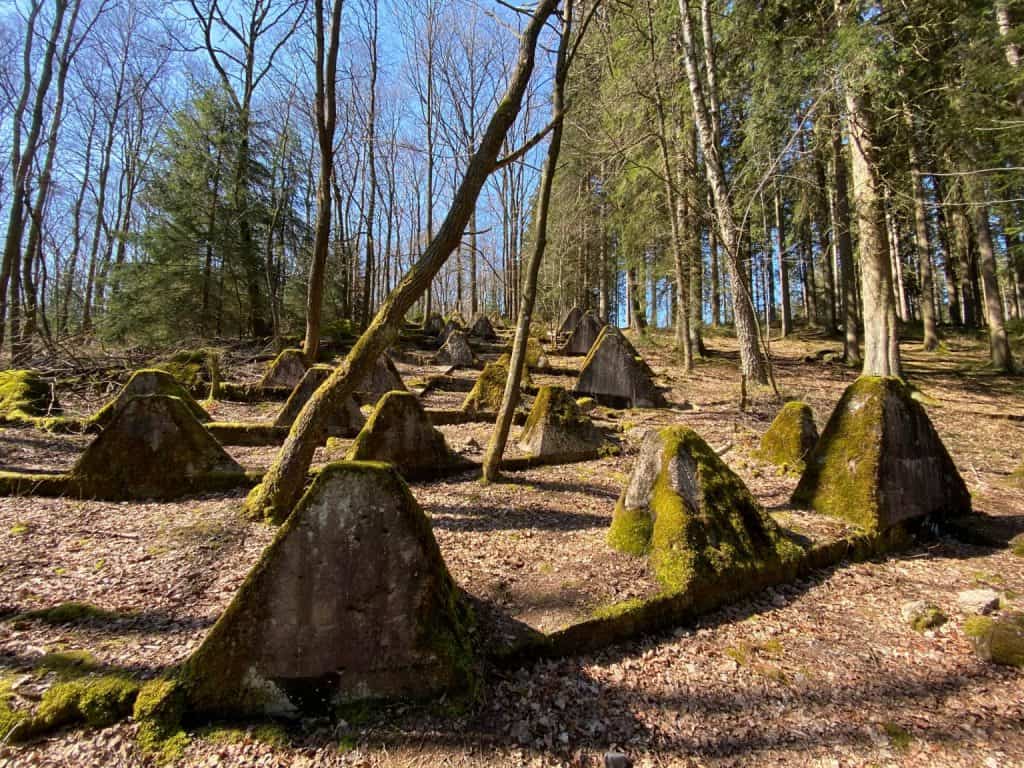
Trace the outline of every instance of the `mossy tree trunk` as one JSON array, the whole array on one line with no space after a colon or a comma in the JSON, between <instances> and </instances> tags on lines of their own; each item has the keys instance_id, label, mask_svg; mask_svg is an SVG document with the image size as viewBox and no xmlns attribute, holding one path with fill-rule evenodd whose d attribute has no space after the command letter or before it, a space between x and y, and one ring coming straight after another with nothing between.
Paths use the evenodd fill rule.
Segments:
<instances>
[{"instance_id":1,"label":"mossy tree trunk","mask_svg":"<svg viewBox=\"0 0 1024 768\"><path fill-rule=\"evenodd\" d=\"M571 30L573 3L567 2L562 13L561 34L558 51L554 86L552 96L553 128L541 180L536 219L536 234L523 288L506 383L495 426L486 451L483 467L483 480L490 482L498 477L500 465L520 393L520 384L524 368L536 293L539 271L547 245L547 224L552 188L561 146L564 110L564 92L568 69L568 47Z\"/></svg>"},{"instance_id":2,"label":"mossy tree trunk","mask_svg":"<svg viewBox=\"0 0 1024 768\"><path fill-rule=\"evenodd\" d=\"M383 303L370 324L344 360L309 400L297 417L275 462L246 501L248 514L280 520L288 515L302 492L306 475L316 448L324 441L329 414L342 406L387 347L396 338L404 316L425 290L459 243L484 183L495 168L497 157L508 131L516 119L535 64L535 47L545 24L556 8L557 0L539 0L520 38L517 64L503 96L491 117L478 149L471 157L448 212L437 233L424 252Z\"/></svg>"}]
</instances>

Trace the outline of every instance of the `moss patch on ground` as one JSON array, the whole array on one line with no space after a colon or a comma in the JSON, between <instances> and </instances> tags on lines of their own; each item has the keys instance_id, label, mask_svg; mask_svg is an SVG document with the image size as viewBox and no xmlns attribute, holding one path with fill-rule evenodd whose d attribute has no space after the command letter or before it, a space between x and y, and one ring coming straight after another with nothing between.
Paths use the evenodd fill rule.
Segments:
<instances>
[{"instance_id":1,"label":"moss patch on ground","mask_svg":"<svg viewBox=\"0 0 1024 768\"><path fill-rule=\"evenodd\" d=\"M0 371L0 423L36 425L40 420L60 413L61 409L50 384L35 371L23 369Z\"/></svg>"}]
</instances>

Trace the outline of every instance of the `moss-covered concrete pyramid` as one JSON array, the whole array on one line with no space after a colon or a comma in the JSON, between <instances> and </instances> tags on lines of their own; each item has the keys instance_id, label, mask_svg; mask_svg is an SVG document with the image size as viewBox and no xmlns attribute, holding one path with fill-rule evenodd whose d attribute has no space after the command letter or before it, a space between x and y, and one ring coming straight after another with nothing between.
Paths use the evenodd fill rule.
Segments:
<instances>
[{"instance_id":1,"label":"moss-covered concrete pyramid","mask_svg":"<svg viewBox=\"0 0 1024 768\"><path fill-rule=\"evenodd\" d=\"M308 400L330 375L333 369L325 365L315 365L307 370L285 403L274 422L275 427L291 427ZM354 398L349 396L342 407L330 415L327 428L328 435L335 437L354 437L364 425L366 420Z\"/></svg>"},{"instance_id":2,"label":"moss-covered concrete pyramid","mask_svg":"<svg viewBox=\"0 0 1024 768\"><path fill-rule=\"evenodd\" d=\"M441 334L444 328L444 318L438 313L431 313L424 322L423 327L424 334L425 333L436 336Z\"/></svg>"},{"instance_id":3,"label":"moss-covered concrete pyramid","mask_svg":"<svg viewBox=\"0 0 1024 768\"><path fill-rule=\"evenodd\" d=\"M472 324L469 332L471 336L486 341L494 341L497 337L493 326L488 316L481 314L477 316Z\"/></svg>"},{"instance_id":4,"label":"moss-covered concrete pyramid","mask_svg":"<svg viewBox=\"0 0 1024 768\"><path fill-rule=\"evenodd\" d=\"M244 470L221 446L197 419L187 403L180 398L158 394L130 397L121 404L103 430L85 450L71 471L69 486L77 496L115 500L150 498L172 498L192 491L231 486L244 478Z\"/></svg>"},{"instance_id":5,"label":"moss-covered concrete pyramid","mask_svg":"<svg viewBox=\"0 0 1024 768\"><path fill-rule=\"evenodd\" d=\"M49 383L36 371L24 369L0 371L0 423L13 423L32 422L35 418L58 414L62 411L60 405L52 391Z\"/></svg>"},{"instance_id":6,"label":"moss-covered concrete pyramid","mask_svg":"<svg viewBox=\"0 0 1024 768\"><path fill-rule=\"evenodd\" d=\"M600 334L604 325L591 311L582 314L561 351L563 355L574 356L582 356L587 355Z\"/></svg>"},{"instance_id":7,"label":"moss-covered concrete pyramid","mask_svg":"<svg viewBox=\"0 0 1024 768\"><path fill-rule=\"evenodd\" d=\"M183 402L197 420L204 423L212 420L209 415L173 375L163 369L142 369L134 372L119 393L91 417L88 423L89 427L105 428L133 397L153 395L162 395L177 398Z\"/></svg>"},{"instance_id":8,"label":"moss-covered concrete pyramid","mask_svg":"<svg viewBox=\"0 0 1024 768\"><path fill-rule=\"evenodd\" d=\"M496 413L500 408L509 373L510 357L506 354L491 362L487 363L462 405L462 410L469 413ZM528 372L524 370L520 386L531 386L531 381Z\"/></svg>"},{"instance_id":9,"label":"moss-covered concrete pyramid","mask_svg":"<svg viewBox=\"0 0 1024 768\"><path fill-rule=\"evenodd\" d=\"M282 351L272 362L259 383L260 388L294 388L302 379L309 366L301 350L296 348L290 348Z\"/></svg>"},{"instance_id":10,"label":"moss-covered concrete pyramid","mask_svg":"<svg viewBox=\"0 0 1024 768\"><path fill-rule=\"evenodd\" d=\"M617 327L605 326L585 360L575 387L575 392L617 405L626 404L632 407L663 407L667 404L663 395L654 383L651 369Z\"/></svg>"},{"instance_id":11,"label":"moss-covered concrete pyramid","mask_svg":"<svg viewBox=\"0 0 1024 768\"><path fill-rule=\"evenodd\" d=\"M558 334L564 336L572 333L575 329L584 313L578 305L574 305L565 316L558 330Z\"/></svg>"},{"instance_id":12,"label":"moss-covered concrete pyramid","mask_svg":"<svg viewBox=\"0 0 1024 768\"><path fill-rule=\"evenodd\" d=\"M358 461L384 461L393 463L404 477L411 479L436 475L456 466L469 466L467 462L449 449L443 434L432 425L417 397L413 393L393 391L386 394L380 401L364 427L359 433L346 458Z\"/></svg>"},{"instance_id":13,"label":"moss-covered concrete pyramid","mask_svg":"<svg viewBox=\"0 0 1024 768\"><path fill-rule=\"evenodd\" d=\"M539 391L519 441L520 448L528 454L546 457L561 457L568 458L596 454L604 444L604 438L588 416L582 412L572 395L563 388L555 386L543 386Z\"/></svg>"},{"instance_id":14,"label":"moss-covered concrete pyramid","mask_svg":"<svg viewBox=\"0 0 1024 768\"><path fill-rule=\"evenodd\" d=\"M905 520L927 517L939 519L971 512L970 496L950 456L920 403L913 399L909 389L900 379L862 376L846 389L817 444L806 460L806 468L792 497L792 503L851 521L869 531L884 530Z\"/></svg>"},{"instance_id":15,"label":"moss-covered concrete pyramid","mask_svg":"<svg viewBox=\"0 0 1024 768\"><path fill-rule=\"evenodd\" d=\"M744 484L693 429L679 426L648 432L628 484L616 506L608 539L613 548L632 554L649 554L653 571L667 592L718 587L785 568L799 558L799 549L784 537L778 527L759 505Z\"/></svg>"},{"instance_id":16,"label":"moss-covered concrete pyramid","mask_svg":"<svg viewBox=\"0 0 1024 768\"><path fill-rule=\"evenodd\" d=\"M547 368L549 363L542 344L537 338L532 336L527 339L525 355L525 364L528 369ZM514 345L514 340L505 345L504 350L506 354L510 356Z\"/></svg>"},{"instance_id":17,"label":"moss-covered concrete pyramid","mask_svg":"<svg viewBox=\"0 0 1024 768\"><path fill-rule=\"evenodd\" d=\"M470 367L478 364L477 358L470 345L466 334L461 330L453 329L448 335L442 347L434 358L434 362L443 365Z\"/></svg>"},{"instance_id":18,"label":"moss-covered concrete pyramid","mask_svg":"<svg viewBox=\"0 0 1024 768\"><path fill-rule=\"evenodd\" d=\"M356 394L363 403L375 403L388 392L395 391L406 391L406 387L393 361L387 354L383 354L376 361L371 371L356 388Z\"/></svg>"},{"instance_id":19,"label":"moss-covered concrete pyramid","mask_svg":"<svg viewBox=\"0 0 1024 768\"><path fill-rule=\"evenodd\" d=\"M808 404L797 401L792 401L784 404L770 426L761 439L758 452L763 459L779 466L800 471L805 467L805 460L818 440L818 433L813 412Z\"/></svg>"},{"instance_id":20,"label":"moss-covered concrete pyramid","mask_svg":"<svg viewBox=\"0 0 1024 768\"><path fill-rule=\"evenodd\" d=\"M473 674L473 658L467 630L472 616L447 571L429 522L393 466L379 463L339 462L325 466L261 557L210 634L185 665L179 677L189 711L220 716L296 715L327 712L338 703L365 699L420 698L466 687Z\"/></svg>"}]
</instances>

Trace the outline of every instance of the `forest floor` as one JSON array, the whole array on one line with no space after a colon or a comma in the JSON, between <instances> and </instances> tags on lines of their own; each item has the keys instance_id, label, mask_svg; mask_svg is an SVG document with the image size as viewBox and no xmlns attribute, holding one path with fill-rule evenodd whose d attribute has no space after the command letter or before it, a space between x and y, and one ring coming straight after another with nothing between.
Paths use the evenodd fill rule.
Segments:
<instances>
[{"instance_id":1,"label":"forest floor","mask_svg":"<svg viewBox=\"0 0 1024 768\"><path fill-rule=\"evenodd\" d=\"M381 766L598 766L607 750L620 750L641 766L1024 765L1024 678L1018 670L987 665L976 659L964 634L957 593L983 585L999 591L1010 604L1024 609L1024 557L943 539L886 559L838 566L804 581L753 596L703 618L700 623L589 654L488 674L477 702L467 711L410 705L373 712L353 723L304 722L292 728L214 727L194 733L182 765ZM275 531L238 516L242 491L164 503L110 503L61 499L0 498L0 676L24 682L17 690L27 705L55 677L35 674L45 653L86 654L89 662L148 678L181 661L199 644ZM740 412L734 339L709 335L710 353L690 377L680 375L666 335L655 334L636 343L669 391L671 410L599 409L597 422L621 441L621 456L508 474L504 482L481 486L473 473L411 486L428 514L451 573L468 592L539 629L552 630L610 603L656 590L643 561L612 552L603 539L645 428L672 423L691 425L717 450L771 512L788 527L835 534L841 527L787 507L796 478L761 462L753 451L779 406L769 392L754 391L747 410ZM1008 478L1024 459L1024 378L994 376L985 369L986 345L979 338L951 335L938 353L921 353L912 339L902 346L908 377L929 400L929 413L968 485L975 507L1024 531L1024 494ZM137 765L145 762L134 747L133 724L126 722L100 731L69 730L27 746L0 747L0 765ZM779 390L813 405L820 429L855 372L839 364L805 360L819 350L841 348L835 340L805 334L772 344ZM0 434L0 469L55 471L68 469L89 439L8 428ZM68 625L13 616L68 601L87 601L105 612ZM901 619L900 606L915 599L935 602L952 620L937 629L918 634ZM453 449L478 460L490 431L484 423L443 427ZM270 419L280 404L214 404L217 419ZM246 467L265 467L275 454L272 448L229 449ZM466 394L459 387L426 395L426 406L456 408ZM67 399L68 410L89 413L105 398L99 394ZM408 384L443 370L399 364ZM254 380L259 368L228 370L231 378ZM537 375L534 382L572 385L570 377ZM582 359L552 358L558 368L578 367ZM458 371L468 386L476 372Z\"/></svg>"}]
</instances>

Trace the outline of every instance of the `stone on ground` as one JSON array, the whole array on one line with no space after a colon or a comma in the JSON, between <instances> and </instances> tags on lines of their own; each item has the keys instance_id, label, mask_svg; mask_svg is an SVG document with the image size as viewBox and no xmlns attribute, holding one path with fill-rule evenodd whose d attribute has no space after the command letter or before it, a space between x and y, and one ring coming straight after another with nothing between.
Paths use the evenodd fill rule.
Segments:
<instances>
[{"instance_id":1,"label":"stone on ground","mask_svg":"<svg viewBox=\"0 0 1024 768\"><path fill-rule=\"evenodd\" d=\"M775 522L765 513L744 484L693 429L680 426L649 431L643 443L628 484L616 506L607 540L615 549L632 554L649 554L652 570L667 592L680 592L696 588L720 589L743 584L760 574L771 575L788 568L799 556L799 549L785 538Z\"/></svg>"},{"instance_id":2,"label":"stone on ground","mask_svg":"<svg viewBox=\"0 0 1024 768\"><path fill-rule=\"evenodd\" d=\"M308 400L330 375L333 369L325 365L315 365L305 372L301 380L291 393L274 422L276 427L291 427ZM342 407L331 413L327 428L327 435L334 437L354 437L364 425L366 421L354 397L349 396Z\"/></svg>"},{"instance_id":3,"label":"stone on ground","mask_svg":"<svg viewBox=\"0 0 1024 768\"><path fill-rule=\"evenodd\" d=\"M806 403L793 401L785 403L760 441L759 454L766 460L776 465L799 471L803 471L806 457L817 443L818 433L812 409Z\"/></svg>"},{"instance_id":4,"label":"stone on ground","mask_svg":"<svg viewBox=\"0 0 1024 768\"><path fill-rule=\"evenodd\" d=\"M434 358L434 362L445 365L469 367L475 366L478 362L477 358L470 345L466 334L460 330L454 330L448 335L444 344Z\"/></svg>"},{"instance_id":5,"label":"stone on ground","mask_svg":"<svg viewBox=\"0 0 1024 768\"><path fill-rule=\"evenodd\" d=\"M947 622L948 618L935 604L920 600L916 600L902 604L900 611L903 622L919 633L927 630L936 628Z\"/></svg>"},{"instance_id":6,"label":"stone on ground","mask_svg":"<svg viewBox=\"0 0 1024 768\"><path fill-rule=\"evenodd\" d=\"M568 356L583 356L587 355L600 334L604 325L593 313L588 311L582 315L562 349L561 353Z\"/></svg>"},{"instance_id":7,"label":"stone on ground","mask_svg":"<svg viewBox=\"0 0 1024 768\"><path fill-rule=\"evenodd\" d=\"M963 612L970 615L986 615L1000 608L1001 598L1000 592L987 588L977 588L959 592L957 596L957 603Z\"/></svg>"},{"instance_id":8,"label":"stone on ground","mask_svg":"<svg viewBox=\"0 0 1024 768\"><path fill-rule=\"evenodd\" d=\"M413 393L393 391L386 394L377 405L366 424L359 433L346 458L355 461L383 461L393 463L403 476L409 478L425 477L450 467L466 464L460 457L449 449L443 434L432 425L417 397Z\"/></svg>"},{"instance_id":9,"label":"stone on ground","mask_svg":"<svg viewBox=\"0 0 1024 768\"><path fill-rule=\"evenodd\" d=\"M574 305L565 316L559 328L557 333L562 336L572 334L575 330L584 313L578 305Z\"/></svg>"},{"instance_id":10,"label":"stone on ground","mask_svg":"<svg viewBox=\"0 0 1024 768\"><path fill-rule=\"evenodd\" d=\"M85 450L71 471L72 481L82 497L116 500L175 497L202 486L204 481L227 475L241 475L245 471L220 445L199 421L183 399L162 394L130 397L118 408L105 428Z\"/></svg>"},{"instance_id":11,"label":"stone on ground","mask_svg":"<svg viewBox=\"0 0 1024 768\"><path fill-rule=\"evenodd\" d=\"M965 621L964 631L971 639L976 656L987 662L1024 668L1024 613L1009 612L994 618L979 616L970 617Z\"/></svg>"},{"instance_id":12,"label":"stone on ground","mask_svg":"<svg viewBox=\"0 0 1024 768\"><path fill-rule=\"evenodd\" d=\"M470 336L486 341L494 341L497 337L493 326L489 318L485 314L480 314L474 321L469 332Z\"/></svg>"},{"instance_id":13,"label":"stone on ground","mask_svg":"<svg viewBox=\"0 0 1024 768\"><path fill-rule=\"evenodd\" d=\"M607 325L598 338L584 362L574 392L595 397L599 401L603 399L615 405L626 403L631 407L663 407L667 404L663 395L654 383L651 370L620 331Z\"/></svg>"},{"instance_id":14,"label":"stone on ground","mask_svg":"<svg viewBox=\"0 0 1024 768\"><path fill-rule=\"evenodd\" d=\"M23 369L0 371L0 423L5 422L16 423L61 413L61 407L49 384L36 371Z\"/></svg>"},{"instance_id":15,"label":"stone on ground","mask_svg":"<svg viewBox=\"0 0 1024 768\"><path fill-rule=\"evenodd\" d=\"M571 457L594 454L604 445L604 438L588 416L583 413L569 392L558 386L544 386L539 391L519 441L520 448L528 454L545 457Z\"/></svg>"},{"instance_id":16,"label":"stone on ground","mask_svg":"<svg viewBox=\"0 0 1024 768\"><path fill-rule=\"evenodd\" d=\"M208 422L212 419L208 414L182 385L168 371L155 369L142 369L134 372L116 397L111 400L92 416L89 421L90 425L105 428L128 402L134 397L152 395L164 395L180 399L200 422Z\"/></svg>"},{"instance_id":17,"label":"stone on ground","mask_svg":"<svg viewBox=\"0 0 1024 768\"><path fill-rule=\"evenodd\" d=\"M936 521L971 512L971 501L966 486L922 406L912 398L908 388L900 379L862 376L846 389L817 444L806 459L806 468L792 497L793 504L845 519L869 531L881 531L907 520L929 517Z\"/></svg>"},{"instance_id":18,"label":"stone on ground","mask_svg":"<svg viewBox=\"0 0 1024 768\"><path fill-rule=\"evenodd\" d=\"M475 674L468 630L472 616L446 568L428 520L393 466L367 462L338 462L323 468L210 633L185 665L180 677L188 698L186 708L195 713L219 716L293 716L329 713L336 705L359 700L414 699L465 689Z\"/></svg>"},{"instance_id":19,"label":"stone on ground","mask_svg":"<svg viewBox=\"0 0 1024 768\"><path fill-rule=\"evenodd\" d=\"M356 395L362 402L372 404L377 402L382 396L392 391L406 391L406 387L394 363L386 352L377 359L371 371L356 388Z\"/></svg>"},{"instance_id":20,"label":"stone on ground","mask_svg":"<svg viewBox=\"0 0 1024 768\"><path fill-rule=\"evenodd\" d=\"M468 413L496 413L500 408L509 373L510 360L508 354L500 356L496 361L487 363L470 392L464 401L461 409ZM525 369L521 381L521 387L531 385L530 377Z\"/></svg>"},{"instance_id":21,"label":"stone on ground","mask_svg":"<svg viewBox=\"0 0 1024 768\"><path fill-rule=\"evenodd\" d=\"M308 367L309 367L301 350L296 348L290 348L282 351L270 365L267 371L259 383L260 388L282 387L293 388L301 381Z\"/></svg>"}]
</instances>

